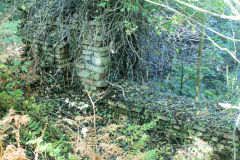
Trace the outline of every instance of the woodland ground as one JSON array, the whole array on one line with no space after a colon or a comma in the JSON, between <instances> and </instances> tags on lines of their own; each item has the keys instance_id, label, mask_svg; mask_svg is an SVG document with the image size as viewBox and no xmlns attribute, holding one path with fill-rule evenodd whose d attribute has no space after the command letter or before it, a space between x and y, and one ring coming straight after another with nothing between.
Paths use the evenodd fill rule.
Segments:
<instances>
[{"instance_id":1,"label":"woodland ground","mask_svg":"<svg viewBox=\"0 0 240 160\"><path fill-rule=\"evenodd\" d=\"M4 12L4 16L0 17L0 33L7 33L7 35L0 34L0 135L0 160L14 160L39 159L54 160L97 159L148 159L183 159L197 160L202 159L201 149L191 144L185 143L186 138L177 133L169 139L169 132L161 129L159 123L159 119L153 114L157 113L159 108L176 108L169 116L177 115L181 117L179 109L182 107L185 114L182 114L185 121L192 112L200 113L195 118L203 117L207 115L215 115L220 111L218 123L210 124L215 127L229 126L225 124L233 124L239 112L235 110L225 110L219 106L216 100L206 99L196 104L191 96L177 96L179 85L179 75L174 75L183 71L183 61L175 65L176 72L169 76L174 81L172 84L153 81L139 83L128 79L124 79L117 83L96 92L87 92L80 89L80 86L73 86L70 81L64 82L59 79L54 78L51 74L44 73L38 68L33 67L32 59L21 56L24 47L21 43L17 43L19 39L16 34L18 30L18 22L12 21L4 21L8 18L8 14L16 14L14 10L10 12ZM118 110L114 104L120 102L128 108L124 111ZM195 73L190 67L184 67L189 72L188 79ZM226 159L230 158L218 154L213 159ZM185 87L192 95L193 87L190 85ZM216 96L213 92L209 92L204 97L211 95ZM235 89L234 92L228 92L229 95L235 93ZM131 112L132 108L138 112ZM194 110L196 106L200 110ZM209 123L213 122L210 118Z\"/></svg>"}]
</instances>

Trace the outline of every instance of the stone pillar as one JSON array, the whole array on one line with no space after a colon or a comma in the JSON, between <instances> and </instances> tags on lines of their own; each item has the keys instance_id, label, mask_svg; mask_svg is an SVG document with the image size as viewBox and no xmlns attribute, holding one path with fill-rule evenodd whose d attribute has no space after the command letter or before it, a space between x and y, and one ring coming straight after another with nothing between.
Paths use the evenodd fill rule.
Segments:
<instances>
[{"instance_id":1,"label":"stone pillar","mask_svg":"<svg viewBox=\"0 0 240 160\"><path fill-rule=\"evenodd\" d=\"M64 70L67 66L68 68L69 63L69 59L68 61L69 56L68 45L66 44L57 44L54 50L54 61L57 69L59 69Z\"/></svg>"},{"instance_id":2,"label":"stone pillar","mask_svg":"<svg viewBox=\"0 0 240 160\"><path fill-rule=\"evenodd\" d=\"M69 66L69 62L68 57L69 59L69 54L68 45L66 44L56 44L56 46L54 47L51 45L45 45L43 43L41 49L44 55L46 64L49 67L54 67L56 69L60 69L61 72L64 72L65 68Z\"/></svg>"},{"instance_id":3,"label":"stone pillar","mask_svg":"<svg viewBox=\"0 0 240 160\"><path fill-rule=\"evenodd\" d=\"M83 48L80 60L76 63L77 73L78 75L81 79L82 83L86 89L90 89L92 90L101 87L106 87L107 85L106 81L105 81L111 61L110 59L109 52L109 48L108 46L104 44L105 37L103 35L102 36L100 31L102 26L101 27L99 23L90 21L92 22L90 22L86 23L89 30L83 37L82 44L82 48Z\"/></svg>"}]
</instances>

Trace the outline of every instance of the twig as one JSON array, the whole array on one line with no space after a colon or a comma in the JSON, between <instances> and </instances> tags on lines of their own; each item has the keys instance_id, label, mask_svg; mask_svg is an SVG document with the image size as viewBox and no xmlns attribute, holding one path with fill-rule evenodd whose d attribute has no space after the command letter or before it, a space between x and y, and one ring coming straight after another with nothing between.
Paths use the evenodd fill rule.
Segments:
<instances>
[{"instance_id":1,"label":"twig","mask_svg":"<svg viewBox=\"0 0 240 160\"><path fill-rule=\"evenodd\" d=\"M93 108L94 116L94 130L96 134L96 108L95 104L92 99L89 92L87 91L86 91L91 102Z\"/></svg>"},{"instance_id":2,"label":"twig","mask_svg":"<svg viewBox=\"0 0 240 160\"><path fill-rule=\"evenodd\" d=\"M46 123L43 130L42 131L41 135L39 139L40 139L37 143L36 148L34 152L35 156L34 160L38 160L39 152L40 143L43 141L43 137L45 134L45 132L47 128L48 122L46 122Z\"/></svg>"},{"instance_id":3,"label":"twig","mask_svg":"<svg viewBox=\"0 0 240 160\"><path fill-rule=\"evenodd\" d=\"M122 91L123 96L125 101L127 102L128 101L125 95L125 92L123 87L117 84L114 84L106 80L106 82L113 86L115 86L119 87Z\"/></svg>"}]
</instances>

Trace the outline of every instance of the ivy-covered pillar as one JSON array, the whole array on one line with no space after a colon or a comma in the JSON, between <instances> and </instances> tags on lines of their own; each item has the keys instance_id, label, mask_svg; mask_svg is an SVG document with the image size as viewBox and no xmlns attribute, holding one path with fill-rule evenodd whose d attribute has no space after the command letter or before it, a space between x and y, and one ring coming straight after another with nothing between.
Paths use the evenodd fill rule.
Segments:
<instances>
[{"instance_id":1,"label":"ivy-covered pillar","mask_svg":"<svg viewBox=\"0 0 240 160\"><path fill-rule=\"evenodd\" d=\"M76 66L77 68L77 74L80 78L82 83L86 89L96 89L102 87L106 87L107 85L106 79L108 71L111 61L109 54L109 48L107 44L105 44L106 38L102 33L101 31L103 26L99 23L94 21L88 21L90 22L85 22L85 27L87 28L87 32L83 34L82 46L82 50L81 57L78 62Z\"/></svg>"},{"instance_id":2,"label":"ivy-covered pillar","mask_svg":"<svg viewBox=\"0 0 240 160\"><path fill-rule=\"evenodd\" d=\"M69 65L70 64L68 59L69 57L69 55L68 44L59 43L53 47L53 45L48 45L42 46L42 53L44 54L45 60L45 67L50 67L52 69L53 69L52 66L53 67L62 73L65 73L66 69Z\"/></svg>"},{"instance_id":3,"label":"ivy-covered pillar","mask_svg":"<svg viewBox=\"0 0 240 160\"><path fill-rule=\"evenodd\" d=\"M47 68L54 69L61 71L62 73L66 71L65 70L69 65L69 59L68 61L69 55L69 48L67 43L58 43L55 45L54 45L47 41L37 41L32 44L32 48L30 45L32 51L33 57L38 56L42 58L41 61L40 66L43 67Z\"/></svg>"}]
</instances>

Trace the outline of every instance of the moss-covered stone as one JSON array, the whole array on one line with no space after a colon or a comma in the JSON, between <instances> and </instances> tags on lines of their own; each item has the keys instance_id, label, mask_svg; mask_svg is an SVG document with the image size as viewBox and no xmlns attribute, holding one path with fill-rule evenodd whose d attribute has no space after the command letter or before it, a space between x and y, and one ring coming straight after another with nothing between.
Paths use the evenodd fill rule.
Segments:
<instances>
[{"instance_id":1,"label":"moss-covered stone","mask_svg":"<svg viewBox=\"0 0 240 160\"><path fill-rule=\"evenodd\" d=\"M108 56L106 57L92 57L92 63L95 65L99 66L103 66L110 65L110 57Z\"/></svg>"},{"instance_id":2,"label":"moss-covered stone","mask_svg":"<svg viewBox=\"0 0 240 160\"><path fill-rule=\"evenodd\" d=\"M85 49L81 51L83 52L82 53L85 55L89 55L89 56L93 54L93 51Z\"/></svg>"},{"instance_id":3,"label":"moss-covered stone","mask_svg":"<svg viewBox=\"0 0 240 160\"><path fill-rule=\"evenodd\" d=\"M107 73L107 71L108 67L104 66L104 67L92 65L93 64L86 64L86 69L93 71L97 73L102 74Z\"/></svg>"}]
</instances>

